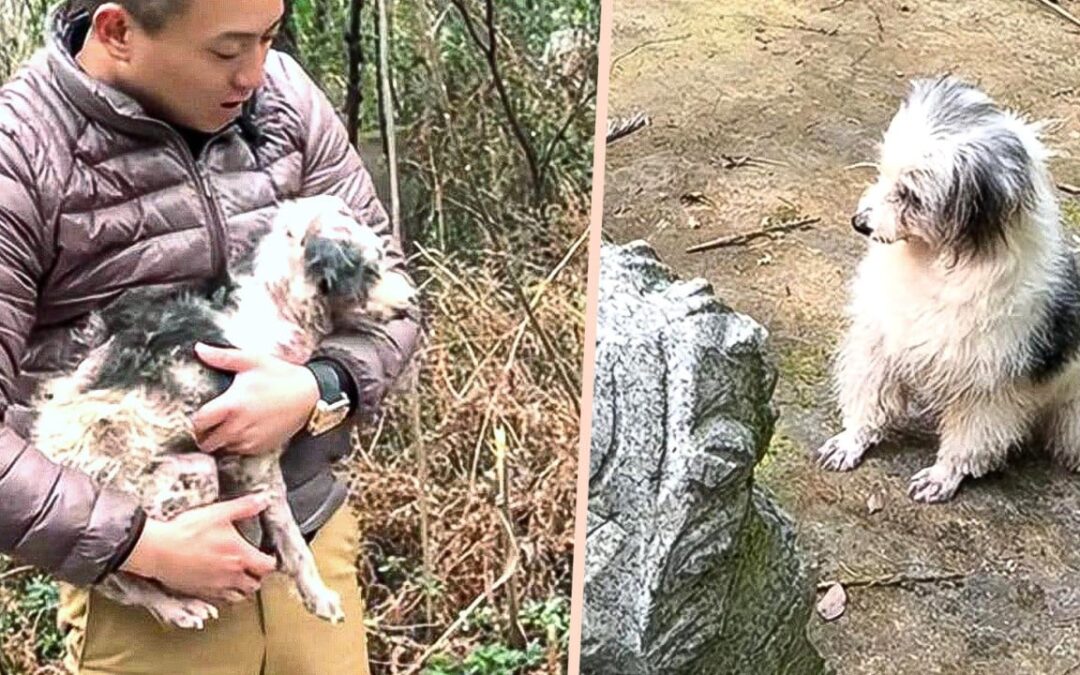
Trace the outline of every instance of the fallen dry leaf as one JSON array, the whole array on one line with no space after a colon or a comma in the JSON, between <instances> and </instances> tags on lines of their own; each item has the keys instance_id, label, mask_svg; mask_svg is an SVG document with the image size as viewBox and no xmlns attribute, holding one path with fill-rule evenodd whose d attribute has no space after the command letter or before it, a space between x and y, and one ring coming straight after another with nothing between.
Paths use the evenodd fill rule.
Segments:
<instances>
[{"instance_id":1,"label":"fallen dry leaf","mask_svg":"<svg viewBox=\"0 0 1080 675\"><path fill-rule=\"evenodd\" d=\"M840 617L844 612L846 607L847 597L846 593L840 583L834 583L826 592L816 606L817 613L826 621L832 621Z\"/></svg>"},{"instance_id":2,"label":"fallen dry leaf","mask_svg":"<svg viewBox=\"0 0 1080 675\"><path fill-rule=\"evenodd\" d=\"M872 514L882 510L884 505L884 501L879 491L874 491L868 498L866 504L869 513Z\"/></svg>"}]
</instances>

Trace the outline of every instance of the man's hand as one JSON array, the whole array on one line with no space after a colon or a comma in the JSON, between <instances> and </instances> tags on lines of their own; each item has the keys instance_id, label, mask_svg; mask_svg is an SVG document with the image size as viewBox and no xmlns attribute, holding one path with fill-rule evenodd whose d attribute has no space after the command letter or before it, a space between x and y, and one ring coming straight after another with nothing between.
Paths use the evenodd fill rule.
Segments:
<instances>
[{"instance_id":1,"label":"man's hand","mask_svg":"<svg viewBox=\"0 0 1080 675\"><path fill-rule=\"evenodd\" d=\"M196 354L204 363L212 367L236 373L233 383L225 392L207 403L195 413L192 419L198 445L205 452L224 451L237 454L261 454L281 447L306 424L319 397L318 384L313 374L306 368L277 358L253 354L241 350L217 348L199 343L196 347Z\"/></svg>"},{"instance_id":2,"label":"man's hand","mask_svg":"<svg viewBox=\"0 0 1080 675\"><path fill-rule=\"evenodd\" d=\"M262 577L277 568L275 559L260 552L246 541L235 528L234 521L256 516L269 505L269 495L255 494L196 508L182 513L169 521L148 520L142 534L121 570L156 579L171 589L210 602L238 602L250 597L258 590Z\"/></svg>"}]
</instances>

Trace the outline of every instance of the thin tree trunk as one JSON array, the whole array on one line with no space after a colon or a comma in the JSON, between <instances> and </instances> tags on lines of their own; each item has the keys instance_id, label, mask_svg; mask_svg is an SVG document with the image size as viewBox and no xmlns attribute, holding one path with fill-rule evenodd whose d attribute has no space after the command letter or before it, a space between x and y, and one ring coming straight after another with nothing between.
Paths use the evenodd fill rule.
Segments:
<instances>
[{"instance_id":1,"label":"thin tree trunk","mask_svg":"<svg viewBox=\"0 0 1080 675\"><path fill-rule=\"evenodd\" d=\"M345 108L349 140L355 144L358 138L360 122L360 115L363 101L362 94L362 75L363 57L361 39L361 15L363 7L363 0L350 0L350 9L348 29L346 35L346 42L348 53L347 87Z\"/></svg>"},{"instance_id":2,"label":"thin tree trunk","mask_svg":"<svg viewBox=\"0 0 1080 675\"><path fill-rule=\"evenodd\" d=\"M392 92L390 83L392 75L390 68L389 48L390 36L388 0L378 0L378 31L379 53L378 65L379 77L380 125L390 182L390 216L394 231L405 248L404 240L400 218L400 203L397 167L396 133Z\"/></svg>"}]
</instances>

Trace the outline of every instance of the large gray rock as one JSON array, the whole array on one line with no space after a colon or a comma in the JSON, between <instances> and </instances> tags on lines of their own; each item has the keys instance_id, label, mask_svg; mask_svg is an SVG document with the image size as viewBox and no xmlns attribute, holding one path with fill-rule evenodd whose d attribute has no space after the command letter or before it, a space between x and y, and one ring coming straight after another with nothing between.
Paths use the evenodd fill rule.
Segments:
<instances>
[{"instance_id":1,"label":"large gray rock","mask_svg":"<svg viewBox=\"0 0 1080 675\"><path fill-rule=\"evenodd\" d=\"M703 280L680 282L643 241L622 246L602 247L590 468L584 614L581 663L582 673L631 675L639 673L812 674L823 672L823 663L805 636L814 594L807 569L795 551L792 530L786 519L752 483L753 468L767 448L775 419L770 403L776 372L764 359L765 330L756 322L725 307Z\"/></svg>"}]
</instances>

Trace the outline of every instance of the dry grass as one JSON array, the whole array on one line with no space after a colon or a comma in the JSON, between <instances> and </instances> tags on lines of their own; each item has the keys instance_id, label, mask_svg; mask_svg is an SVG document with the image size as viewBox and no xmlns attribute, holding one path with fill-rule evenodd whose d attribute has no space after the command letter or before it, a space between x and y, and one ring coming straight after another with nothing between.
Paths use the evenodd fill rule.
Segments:
<instances>
[{"instance_id":1,"label":"dry grass","mask_svg":"<svg viewBox=\"0 0 1080 675\"><path fill-rule=\"evenodd\" d=\"M414 264L427 283L424 293L430 324L419 380L422 438L427 457L428 480L421 484L417 440L409 415L408 396L396 396L382 429L364 433L348 471L366 534L361 562L369 612L373 668L394 673L411 663L476 598L485 594L504 570L511 553L499 515L495 456L496 438L505 435L509 517L520 556L514 579L523 596L518 603L570 596L579 416L560 386L558 372L538 333L546 333L563 368L579 377L583 339L586 248L578 238L568 265L522 279L540 329L532 325L493 251L488 267L475 268L434 251L423 251ZM511 630L506 585L483 602L494 606L497 625L457 632L448 640L457 654ZM421 503L426 503L430 520L427 573L421 531Z\"/></svg>"}]
</instances>

